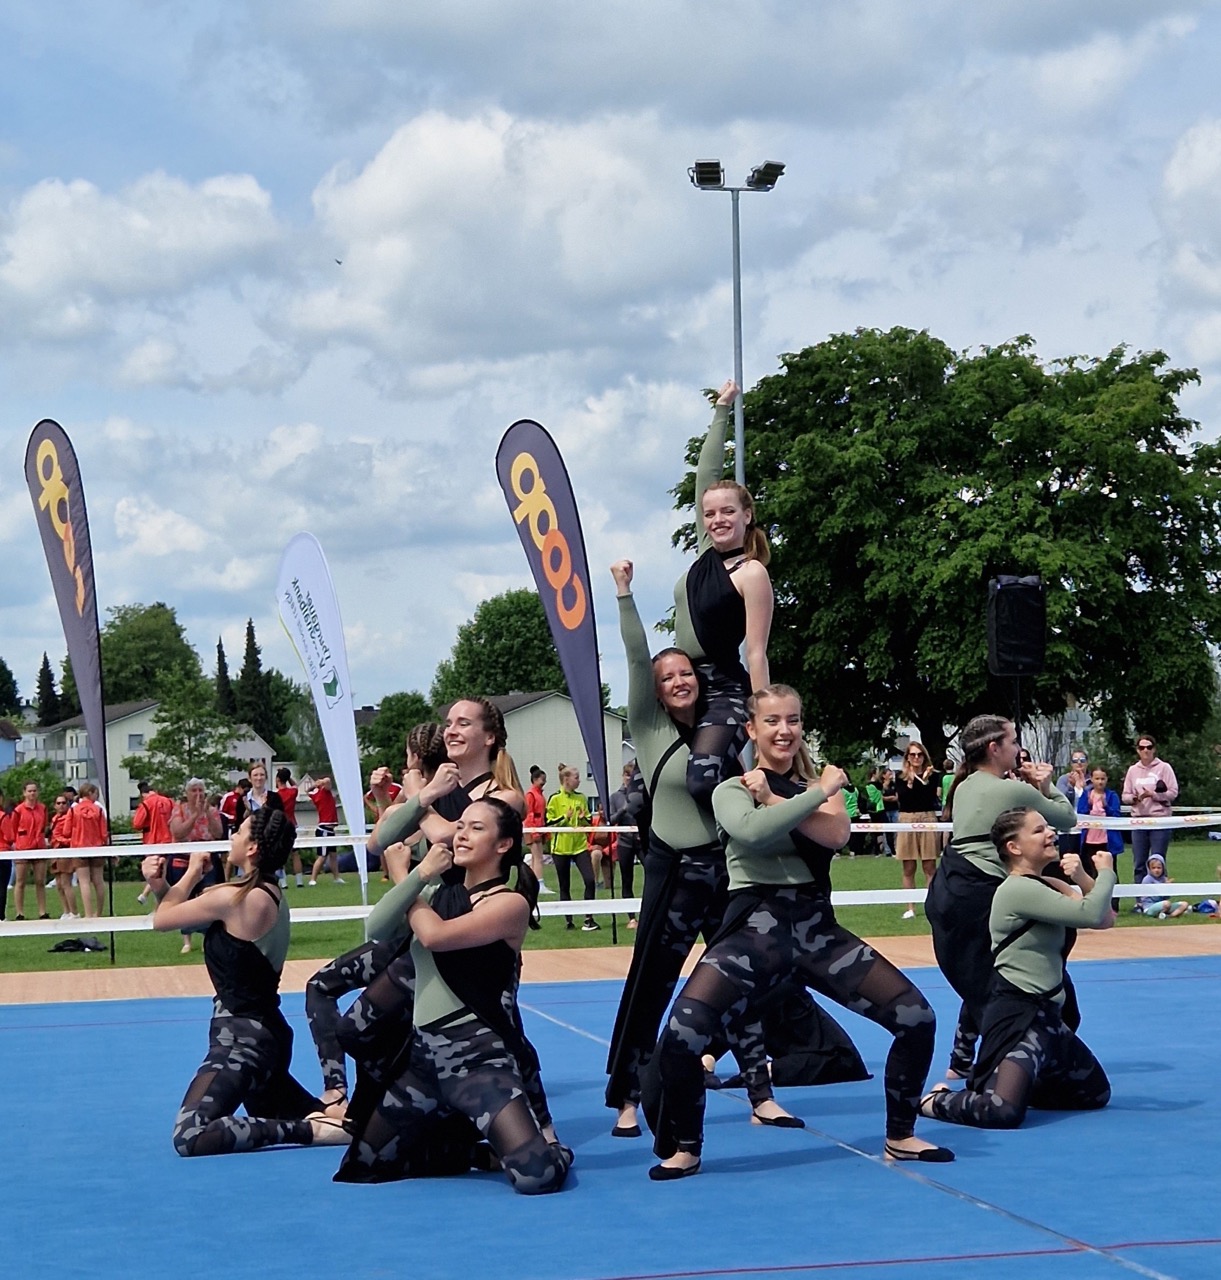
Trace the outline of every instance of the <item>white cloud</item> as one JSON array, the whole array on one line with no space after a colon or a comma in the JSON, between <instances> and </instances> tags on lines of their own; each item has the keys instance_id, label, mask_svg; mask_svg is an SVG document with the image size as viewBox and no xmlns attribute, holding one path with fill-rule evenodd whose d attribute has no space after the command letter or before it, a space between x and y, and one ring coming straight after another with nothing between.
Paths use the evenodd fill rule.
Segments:
<instances>
[{"instance_id":1,"label":"white cloud","mask_svg":"<svg viewBox=\"0 0 1221 1280\"><path fill-rule=\"evenodd\" d=\"M123 497L117 503L114 510L115 532L120 540L129 544L130 549L137 555L160 557L201 551L208 543L208 534L197 523L181 513L162 507L148 497Z\"/></svg>"}]
</instances>

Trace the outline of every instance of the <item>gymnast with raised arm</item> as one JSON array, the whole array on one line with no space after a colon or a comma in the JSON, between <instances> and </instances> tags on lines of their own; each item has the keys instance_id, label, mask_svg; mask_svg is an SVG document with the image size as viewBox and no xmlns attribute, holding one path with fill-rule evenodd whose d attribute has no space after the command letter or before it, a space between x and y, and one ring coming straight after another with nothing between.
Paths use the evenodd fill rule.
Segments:
<instances>
[{"instance_id":1,"label":"gymnast with raised arm","mask_svg":"<svg viewBox=\"0 0 1221 1280\"><path fill-rule=\"evenodd\" d=\"M699 454L696 473L696 524L699 555L675 586L675 644L694 664L703 695L702 709L691 740L687 772L690 793L701 806L710 811L712 792L720 781L741 772L738 758L746 741L746 700L752 690L764 687L770 682L767 653L774 601L767 565L771 555L766 536L756 523L752 496L744 487L723 477L728 411L739 391L732 379L720 388L713 419ZM746 667L739 654L745 644Z\"/></svg>"},{"instance_id":2,"label":"gymnast with raised arm","mask_svg":"<svg viewBox=\"0 0 1221 1280\"><path fill-rule=\"evenodd\" d=\"M158 901L153 922L156 930L204 929L204 960L215 990L208 1051L185 1095L174 1126L173 1141L178 1155L197 1156L249 1151L275 1145L347 1144L348 1136L339 1122L320 1113L322 1105L290 1075L293 1034L281 1011L278 988L289 941L289 912L277 879L293 847L295 831L275 799L244 820L231 837L229 862L244 878L191 895L211 866L211 853L192 854L185 874L172 886L165 879L165 857L151 854L142 861L142 875ZM247 1115L235 1114L243 1105Z\"/></svg>"}]
</instances>

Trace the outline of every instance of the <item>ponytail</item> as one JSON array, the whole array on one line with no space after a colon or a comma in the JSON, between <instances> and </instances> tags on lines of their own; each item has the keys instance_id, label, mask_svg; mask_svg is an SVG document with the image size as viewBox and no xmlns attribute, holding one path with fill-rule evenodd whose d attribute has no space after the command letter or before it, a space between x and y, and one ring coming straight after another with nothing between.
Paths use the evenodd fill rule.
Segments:
<instances>
[{"instance_id":1,"label":"ponytail","mask_svg":"<svg viewBox=\"0 0 1221 1280\"><path fill-rule=\"evenodd\" d=\"M710 485L699 498L701 504L706 494L715 491L729 491L735 494L743 511L747 516L747 525L743 542L744 555L746 559L757 560L764 568L770 563L770 547L765 532L756 522L754 503L749 490L733 481L721 480Z\"/></svg>"}]
</instances>

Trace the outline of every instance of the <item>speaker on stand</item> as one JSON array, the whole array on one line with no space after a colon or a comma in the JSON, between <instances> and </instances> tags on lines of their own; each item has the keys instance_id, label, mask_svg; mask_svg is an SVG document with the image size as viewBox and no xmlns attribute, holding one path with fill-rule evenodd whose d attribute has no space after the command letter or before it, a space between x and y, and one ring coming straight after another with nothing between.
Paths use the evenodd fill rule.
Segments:
<instances>
[{"instance_id":1,"label":"speaker on stand","mask_svg":"<svg viewBox=\"0 0 1221 1280\"><path fill-rule=\"evenodd\" d=\"M988 583L987 633L988 641L988 669L993 676L1014 679L1014 722L1019 738L1021 733L1021 710L1020 689L1022 677L1040 675L1044 668L1046 644L1046 605L1044 587L1040 575L998 575Z\"/></svg>"}]
</instances>

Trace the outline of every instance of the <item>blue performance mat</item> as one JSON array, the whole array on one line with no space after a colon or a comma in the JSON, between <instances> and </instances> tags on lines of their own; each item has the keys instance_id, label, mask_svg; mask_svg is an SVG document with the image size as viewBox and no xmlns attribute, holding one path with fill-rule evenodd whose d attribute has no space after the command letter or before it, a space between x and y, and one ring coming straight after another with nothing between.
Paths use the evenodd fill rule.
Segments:
<instances>
[{"instance_id":1,"label":"blue performance mat","mask_svg":"<svg viewBox=\"0 0 1221 1280\"><path fill-rule=\"evenodd\" d=\"M1033 1114L1020 1132L990 1133L921 1121L920 1133L957 1149L958 1162L924 1171L882 1163L881 1067L889 1039L861 1018L839 1011L876 1079L855 1084L780 1091L780 1099L811 1126L803 1132L753 1127L741 1093L710 1094L703 1174L675 1184L649 1183L650 1141L611 1139L612 1114L602 1104L606 1042L619 994L618 983L544 984L522 988L527 1027L540 1053L559 1133L578 1155L564 1192L534 1199L516 1196L498 1175L368 1186L334 1186L334 1148L182 1160L169 1145L173 1116L206 1044L207 1000L183 999L0 1008L0 1054L8 1087L0 1138L5 1274L9 1276L330 1277L409 1277L421 1280L662 1280L817 1276L1069 1280L1132 1276L1214 1280L1221 1274L1221 1145L1217 1114L1221 957L1081 963L1074 968L1085 1014L1083 1034L1110 1074L1115 1096L1107 1111L1085 1114ZM938 1012L937 1080L944 1068L957 1003L937 971L913 973ZM284 1000L297 1035L296 1074L312 1088L319 1080L299 995Z\"/></svg>"}]
</instances>

